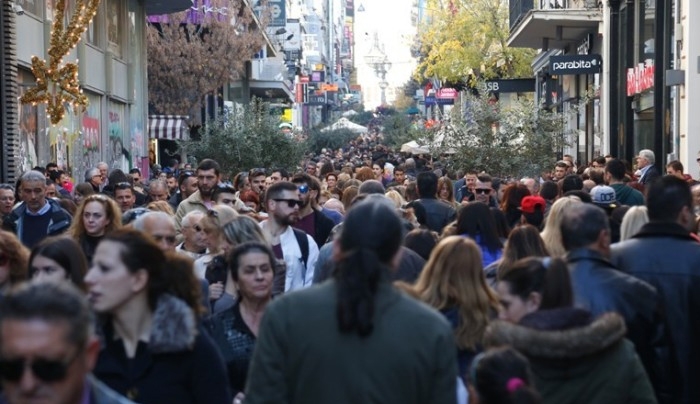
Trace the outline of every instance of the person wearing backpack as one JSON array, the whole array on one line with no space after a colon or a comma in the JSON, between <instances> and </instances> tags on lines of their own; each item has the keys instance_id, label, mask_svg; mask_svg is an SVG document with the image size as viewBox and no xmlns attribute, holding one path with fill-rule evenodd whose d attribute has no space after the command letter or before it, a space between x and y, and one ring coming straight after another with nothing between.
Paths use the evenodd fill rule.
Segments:
<instances>
[{"instance_id":1,"label":"person wearing backpack","mask_svg":"<svg viewBox=\"0 0 700 404\"><path fill-rule=\"evenodd\" d=\"M318 258L319 249L313 238L301 230L292 227L299 219L299 211L302 204L297 185L290 182L283 182L272 184L267 190L264 203L269 216L267 220L263 221L260 225L267 240L272 247L277 259L283 260L286 267L285 292L304 288L310 286L313 282L315 264Z\"/></svg>"}]
</instances>

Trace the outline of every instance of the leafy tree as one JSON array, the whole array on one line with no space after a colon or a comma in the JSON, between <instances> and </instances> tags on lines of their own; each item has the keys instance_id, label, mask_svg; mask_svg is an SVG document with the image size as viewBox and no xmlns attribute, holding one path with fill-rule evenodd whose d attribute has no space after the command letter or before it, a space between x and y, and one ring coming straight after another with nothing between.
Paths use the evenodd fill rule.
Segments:
<instances>
[{"instance_id":1,"label":"leafy tree","mask_svg":"<svg viewBox=\"0 0 700 404\"><path fill-rule=\"evenodd\" d=\"M466 95L467 99L463 110L454 114L441 127L430 132L430 146L435 154L449 150L454 153L452 159L456 168L484 171L497 176L535 176L546 170L551 169L556 161L556 156L566 145L570 145L574 138L574 132L565 130L565 122L570 114L576 114L576 108L572 108L568 113L561 113L540 107L532 100L524 100L507 107L502 106L488 98Z\"/></svg>"},{"instance_id":2,"label":"leafy tree","mask_svg":"<svg viewBox=\"0 0 700 404\"><path fill-rule=\"evenodd\" d=\"M386 118L382 123L384 140L385 144L396 149L399 149L401 145L413 140L420 141L424 140L429 135L424 128L413 121L412 117L404 114L397 114Z\"/></svg>"},{"instance_id":3,"label":"leafy tree","mask_svg":"<svg viewBox=\"0 0 700 404\"><path fill-rule=\"evenodd\" d=\"M362 111L355 115L353 115L348 118L351 122L365 126L366 126L373 120L374 116L374 114L370 111Z\"/></svg>"},{"instance_id":4,"label":"leafy tree","mask_svg":"<svg viewBox=\"0 0 700 404\"><path fill-rule=\"evenodd\" d=\"M428 9L431 13L429 21L420 30L421 58L415 74L419 80L433 78L451 82L463 82L468 79L475 80L497 78L532 77L531 61L536 54L534 50L507 47L509 32L508 0L429 0Z\"/></svg>"},{"instance_id":5,"label":"leafy tree","mask_svg":"<svg viewBox=\"0 0 700 404\"><path fill-rule=\"evenodd\" d=\"M255 167L282 167L292 170L296 168L302 159L304 151L304 144L284 135L280 130L278 117L269 115L269 105L256 98L247 105L240 106L216 120L208 122L202 132L200 140L179 143L187 153L193 155L198 159L211 158L220 163L223 171L227 173L234 173L248 170Z\"/></svg>"},{"instance_id":6,"label":"leafy tree","mask_svg":"<svg viewBox=\"0 0 700 404\"><path fill-rule=\"evenodd\" d=\"M252 11L245 0L211 0L208 4L212 10L208 11L187 11L157 18L161 23L148 23L147 36L149 101L158 113L185 115L198 118L205 96L216 93L225 83L235 80L243 70L246 61L262 48L264 39Z\"/></svg>"},{"instance_id":7,"label":"leafy tree","mask_svg":"<svg viewBox=\"0 0 700 404\"><path fill-rule=\"evenodd\" d=\"M347 129L342 129L325 131L318 129L313 129L308 132L308 135L305 147L307 151L311 151L317 154L319 154L323 148L336 149L344 147L352 140L356 139L358 135Z\"/></svg>"}]
</instances>

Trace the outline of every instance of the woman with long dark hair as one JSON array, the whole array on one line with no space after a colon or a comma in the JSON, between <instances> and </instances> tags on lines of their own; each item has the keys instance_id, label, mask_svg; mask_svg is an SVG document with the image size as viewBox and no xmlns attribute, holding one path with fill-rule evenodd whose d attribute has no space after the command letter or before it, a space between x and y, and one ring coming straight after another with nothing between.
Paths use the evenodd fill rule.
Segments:
<instances>
[{"instance_id":1,"label":"woman with long dark hair","mask_svg":"<svg viewBox=\"0 0 700 404\"><path fill-rule=\"evenodd\" d=\"M29 277L32 281L70 281L81 290L85 290L84 277L87 272L88 264L85 256L80 246L74 239L64 236L58 236L56 237L49 237L43 240L32 248L29 260L29 269L28 273Z\"/></svg>"},{"instance_id":2,"label":"woman with long dark hair","mask_svg":"<svg viewBox=\"0 0 700 404\"><path fill-rule=\"evenodd\" d=\"M513 229L520 222L522 214L520 210L520 205L523 198L530 195L529 189L525 185L518 183L509 185L505 188L500 207L506 216L508 225Z\"/></svg>"},{"instance_id":3,"label":"woman with long dark hair","mask_svg":"<svg viewBox=\"0 0 700 404\"><path fill-rule=\"evenodd\" d=\"M497 280L504 271L517 261L523 258L532 257L543 257L550 256L537 228L531 225L522 225L517 227L511 232L509 237L505 244L502 257L485 268L486 277L490 285L495 286Z\"/></svg>"},{"instance_id":4,"label":"woman with long dark hair","mask_svg":"<svg viewBox=\"0 0 700 404\"><path fill-rule=\"evenodd\" d=\"M475 241L480 247L482 255L482 262L484 267L499 259L502 255L503 245L498 235L495 220L489 208L486 204L479 202L472 202L463 207L458 214L456 229L456 234L464 237L468 237Z\"/></svg>"},{"instance_id":5,"label":"woman with long dark hair","mask_svg":"<svg viewBox=\"0 0 700 404\"><path fill-rule=\"evenodd\" d=\"M349 212L335 246L336 269L333 279L314 287L284 295L269 305L263 318L248 377L245 404L281 402L302 403L374 402L412 404L435 403L454 404L456 400L456 360L452 331L446 320L438 313L392 287L390 272L397 260L403 232L403 225L392 204L380 195L374 195L353 206Z\"/></svg>"},{"instance_id":6,"label":"woman with long dark hair","mask_svg":"<svg viewBox=\"0 0 700 404\"><path fill-rule=\"evenodd\" d=\"M540 402L540 396L534 388L534 380L528 360L514 349L509 347L495 348L476 356L469 373L469 391L473 401L482 404L536 404Z\"/></svg>"}]
</instances>

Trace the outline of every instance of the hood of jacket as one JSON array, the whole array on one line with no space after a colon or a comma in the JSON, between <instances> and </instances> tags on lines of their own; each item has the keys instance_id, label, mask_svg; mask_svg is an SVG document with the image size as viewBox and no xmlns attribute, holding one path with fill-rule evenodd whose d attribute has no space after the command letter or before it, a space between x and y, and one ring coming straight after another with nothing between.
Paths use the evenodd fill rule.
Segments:
<instances>
[{"instance_id":1,"label":"hood of jacket","mask_svg":"<svg viewBox=\"0 0 700 404\"><path fill-rule=\"evenodd\" d=\"M167 294L159 297L153 316L149 343L150 349L153 353L166 353L183 351L192 349L197 335L197 323L194 312L184 301L173 296Z\"/></svg>"},{"instance_id":2,"label":"hood of jacket","mask_svg":"<svg viewBox=\"0 0 700 404\"><path fill-rule=\"evenodd\" d=\"M615 313L607 313L591 321L588 312L578 309L569 308L565 309L543 310L524 317L520 324L514 324L502 321L495 321L487 328L484 338L486 346L496 346L509 345L529 357L553 360L577 359L598 353L610 347L622 339L626 333L626 329L623 318Z\"/></svg>"}]
</instances>

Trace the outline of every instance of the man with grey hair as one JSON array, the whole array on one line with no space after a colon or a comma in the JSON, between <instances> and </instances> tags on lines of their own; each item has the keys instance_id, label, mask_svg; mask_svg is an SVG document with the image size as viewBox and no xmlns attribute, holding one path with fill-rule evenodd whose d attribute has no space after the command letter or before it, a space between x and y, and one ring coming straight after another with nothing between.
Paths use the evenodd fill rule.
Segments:
<instances>
[{"instance_id":1,"label":"man with grey hair","mask_svg":"<svg viewBox=\"0 0 700 404\"><path fill-rule=\"evenodd\" d=\"M73 217L52 199L47 199L45 195L46 189L46 178L40 171L27 171L20 177L19 194L22 201L12 212L3 219L2 229L15 233L24 245L30 248L48 236L60 234L69 228Z\"/></svg>"},{"instance_id":2,"label":"man with grey hair","mask_svg":"<svg viewBox=\"0 0 700 404\"><path fill-rule=\"evenodd\" d=\"M182 234L184 238L184 241L176 247L176 251L181 254L188 256L195 260L203 256L206 252L206 243L207 241L206 236L200 223L205 214L200 211L196 210L188 213L182 218Z\"/></svg>"},{"instance_id":3,"label":"man with grey hair","mask_svg":"<svg viewBox=\"0 0 700 404\"><path fill-rule=\"evenodd\" d=\"M177 240L176 235L175 222L173 217L164 212L156 211L152 211L139 216L132 224L133 228L151 236L157 243L163 251L175 252L176 242Z\"/></svg>"},{"instance_id":4,"label":"man with grey hair","mask_svg":"<svg viewBox=\"0 0 700 404\"><path fill-rule=\"evenodd\" d=\"M43 282L24 285L6 294L0 304L0 369L4 397L9 404L18 404L40 402L50 404L134 404L96 379L91 373L95 366L100 352L100 342L94 333L91 311L83 294L68 282L54 283Z\"/></svg>"},{"instance_id":5,"label":"man with grey hair","mask_svg":"<svg viewBox=\"0 0 700 404\"><path fill-rule=\"evenodd\" d=\"M638 182L646 187L650 183L655 179L661 176L660 172L658 170L655 166L655 155L653 151L648 149L641 150L636 158L637 164L637 169Z\"/></svg>"},{"instance_id":6,"label":"man with grey hair","mask_svg":"<svg viewBox=\"0 0 700 404\"><path fill-rule=\"evenodd\" d=\"M105 162L99 162L97 165L101 178L101 183L99 187L100 193L104 188L104 187L108 185L108 183L109 165Z\"/></svg>"},{"instance_id":7,"label":"man with grey hair","mask_svg":"<svg viewBox=\"0 0 700 404\"><path fill-rule=\"evenodd\" d=\"M538 195L539 193L540 184L539 181L538 181L533 178L527 177L525 177L520 180L521 184L526 186L530 192L531 195Z\"/></svg>"},{"instance_id":8,"label":"man with grey hair","mask_svg":"<svg viewBox=\"0 0 700 404\"><path fill-rule=\"evenodd\" d=\"M95 192L98 193L101 191L102 177L99 170L97 167L86 170L85 175L85 182L89 183L92 187Z\"/></svg>"}]
</instances>

